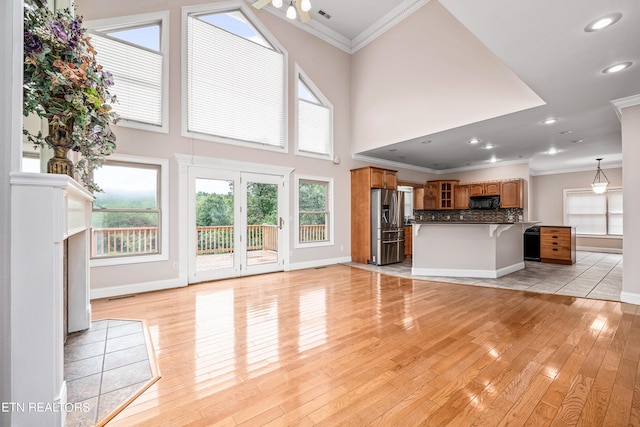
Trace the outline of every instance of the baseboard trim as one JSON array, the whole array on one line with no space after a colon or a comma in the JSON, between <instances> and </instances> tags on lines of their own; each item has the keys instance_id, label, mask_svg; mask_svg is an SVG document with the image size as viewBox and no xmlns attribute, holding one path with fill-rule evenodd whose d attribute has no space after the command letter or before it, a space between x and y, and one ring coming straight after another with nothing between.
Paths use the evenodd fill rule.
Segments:
<instances>
[{"instance_id":1,"label":"baseboard trim","mask_svg":"<svg viewBox=\"0 0 640 427\"><path fill-rule=\"evenodd\" d=\"M427 268L412 268L412 275L420 276L443 277L458 277L481 278L490 278L495 279L525 268L524 262L520 262L500 269L494 270L464 269L449 269Z\"/></svg>"},{"instance_id":2,"label":"baseboard trim","mask_svg":"<svg viewBox=\"0 0 640 427\"><path fill-rule=\"evenodd\" d=\"M188 284L186 276L172 279L123 285L108 287L91 289L90 295L90 299L96 299L120 296L153 291L184 287Z\"/></svg>"},{"instance_id":3,"label":"baseboard trim","mask_svg":"<svg viewBox=\"0 0 640 427\"><path fill-rule=\"evenodd\" d=\"M304 262L297 263L293 263L289 264L289 268L286 271L290 271L303 269L320 267L324 266L351 262L351 258L349 255L348 257L344 257L328 259L324 259Z\"/></svg>"},{"instance_id":4,"label":"baseboard trim","mask_svg":"<svg viewBox=\"0 0 640 427\"><path fill-rule=\"evenodd\" d=\"M636 305L640 305L640 294L627 292L622 291L620 297L621 301L627 303L633 304Z\"/></svg>"}]
</instances>

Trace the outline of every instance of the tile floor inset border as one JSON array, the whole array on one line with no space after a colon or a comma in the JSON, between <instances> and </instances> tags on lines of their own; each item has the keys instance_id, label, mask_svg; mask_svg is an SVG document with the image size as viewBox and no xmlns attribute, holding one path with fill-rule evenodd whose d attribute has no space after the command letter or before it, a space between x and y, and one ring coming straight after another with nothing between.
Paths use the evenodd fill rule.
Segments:
<instances>
[{"instance_id":1,"label":"tile floor inset border","mask_svg":"<svg viewBox=\"0 0 640 427\"><path fill-rule=\"evenodd\" d=\"M65 354L64 377L67 384L67 401L78 406L81 410L67 413L66 427L79 426L103 426L160 378L155 353L146 324L141 320L119 319L104 319L92 322L88 330L69 334L64 350Z\"/></svg>"}]
</instances>

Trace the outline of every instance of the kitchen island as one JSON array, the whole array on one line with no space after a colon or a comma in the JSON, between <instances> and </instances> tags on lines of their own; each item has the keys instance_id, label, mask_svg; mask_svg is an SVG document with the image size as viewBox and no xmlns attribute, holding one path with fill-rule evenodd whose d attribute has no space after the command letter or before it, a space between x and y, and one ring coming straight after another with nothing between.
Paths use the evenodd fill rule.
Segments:
<instances>
[{"instance_id":1,"label":"kitchen island","mask_svg":"<svg viewBox=\"0 0 640 427\"><path fill-rule=\"evenodd\" d=\"M524 230L537 222L494 223L447 222L423 222L412 224L412 275L452 277L497 278L525 268L523 252L523 236Z\"/></svg>"}]
</instances>

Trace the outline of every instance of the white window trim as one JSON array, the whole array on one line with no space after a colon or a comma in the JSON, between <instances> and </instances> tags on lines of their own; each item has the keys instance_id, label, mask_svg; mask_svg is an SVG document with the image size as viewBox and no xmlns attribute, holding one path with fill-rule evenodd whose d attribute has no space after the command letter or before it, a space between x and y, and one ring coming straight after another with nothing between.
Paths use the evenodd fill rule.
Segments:
<instances>
[{"instance_id":1,"label":"white window trim","mask_svg":"<svg viewBox=\"0 0 640 427\"><path fill-rule=\"evenodd\" d=\"M181 66L181 137L209 141L237 146L284 153L288 153L288 126L288 53L251 10L242 2L235 0L225 0L220 2L182 7L181 30L182 47ZM281 147L240 140L188 131L188 97L188 18L190 14L219 13L235 10L241 10L260 34L277 50L283 54L284 61L283 67L285 93L283 93L284 119L284 145Z\"/></svg>"},{"instance_id":2,"label":"white window trim","mask_svg":"<svg viewBox=\"0 0 640 427\"><path fill-rule=\"evenodd\" d=\"M327 246L334 246L334 226L335 222L334 199L334 178L305 175L301 175L295 174L294 217L294 229L295 231L294 248L307 248ZM329 230L329 237L327 241L317 242L309 242L301 243L299 240L299 231L300 227L299 214L299 187L301 179L303 181L313 181L326 182L329 186L328 190Z\"/></svg>"},{"instance_id":3,"label":"white window trim","mask_svg":"<svg viewBox=\"0 0 640 427\"><path fill-rule=\"evenodd\" d=\"M160 249L159 254L145 255L139 255L91 259L90 263L90 267L97 267L130 264L135 264L165 261L169 260L169 200L169 159L136 156L119 154L113 154L108 157L108 160L137 164L156 165L160 167L160 231L161 238Z\"/></svg>"},{"instance_id":4,"label":"white window trim","mask_svg":"<svg viewBox=\"0 0 640 427\"><path fill-rule=\"evenodd\" d=\"M294 98L296 103L294 123L294 135L296 135L295 148L295 154L301 156L309 157L333 161L334 157L334 108L332 104L309 77L302 70L296 62L295 67L295 81ZM325 155L307 152L299 150L298 137L298 118L299 120L298 103L299 96L298 91L298 80L301 79L304 83L322 103L326 107L330 110L330 140L329 153Z\"/></svg>"},{"instance_id":5,"label":"white window trim","mask_svg":"<svg viewBox=\"0 0 640 427\"><path fill-rule=\"evenodd\" d=\"M133 121L121 118L116 126L120 126L168 134L169 130L169 57L170 33L169 10L150 13L140 14L86 21L85 24L88 29L92 29L98 31L111 31L123 28L139 25L152 24L160 22L160 50L162 57L162 85L161 126Z\"/></svg>"},{"instance_id":6,"label":"white window trim","mask_svg":"<svg viewBox=\"0 0 640 427\"><path fill-rule=\"evenodd\" d=\"M588 191L592 192L593 190L589 188L572 188L568 189L563 189L563 225L569 226L567 215L567 194L573 192L584 192ZM622 240L624 235L598 234L594 234L576 233L576 236L588 238L609 239ZM623 187L616 186L614 187L608 187L608 190L623 190ZM606 212L604 216L608 216L608 207ZM607 234L608 232L608 222L607 224Z\"/></svg>"}]
</instances>

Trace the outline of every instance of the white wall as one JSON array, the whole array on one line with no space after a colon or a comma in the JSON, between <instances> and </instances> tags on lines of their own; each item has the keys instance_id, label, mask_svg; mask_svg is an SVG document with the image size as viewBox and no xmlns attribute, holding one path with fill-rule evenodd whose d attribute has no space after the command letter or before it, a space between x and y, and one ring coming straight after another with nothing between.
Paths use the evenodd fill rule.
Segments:
<instances>
[{"instance_id":1,"label":"white wall","mask_svg":"<svg viewBox=\"0 0 640 427\"><path fill-rule=\"evenodd\" d=\"M353 55L352 94L352 152L357 153L393 143L411 139L544 104L539 97L499 60L437 1L431 1Z\"/></svg>"},{"instance_id":2,"label":"white wall","mask_svg":"<svg viewBox=\"0 0 640 427\"><path fill-rule=\"evenodd\" d=\"M640 172L638 168L640 161L640 119L640 95L636 95L635 106L621 109L622 118L623 179L625 183L623 215L624 227L624 252L625 260L623 272L623 287L621 297L623 301L640 304L640 262L640 222L640 199L638 191L640 187Z\"/></svg>"},{"instance_id":3,"label":"white wall","mask_svg":"<svg viewBox=\"0 0 640 427\"><path fill-rule=\"evenodd\" d=\"M5 0L0 3L0 50L3 60L0 66L0 257L0 344L0 402L11 402L11 348L7 343L11 342L11 273L10 234L11 226L10 203L10 171L19 168L21 128L21 87L22 59L22 0ZM11 414L0 410L0 425L7 426L11 424Z\"/></svg>"}]
</instances>

